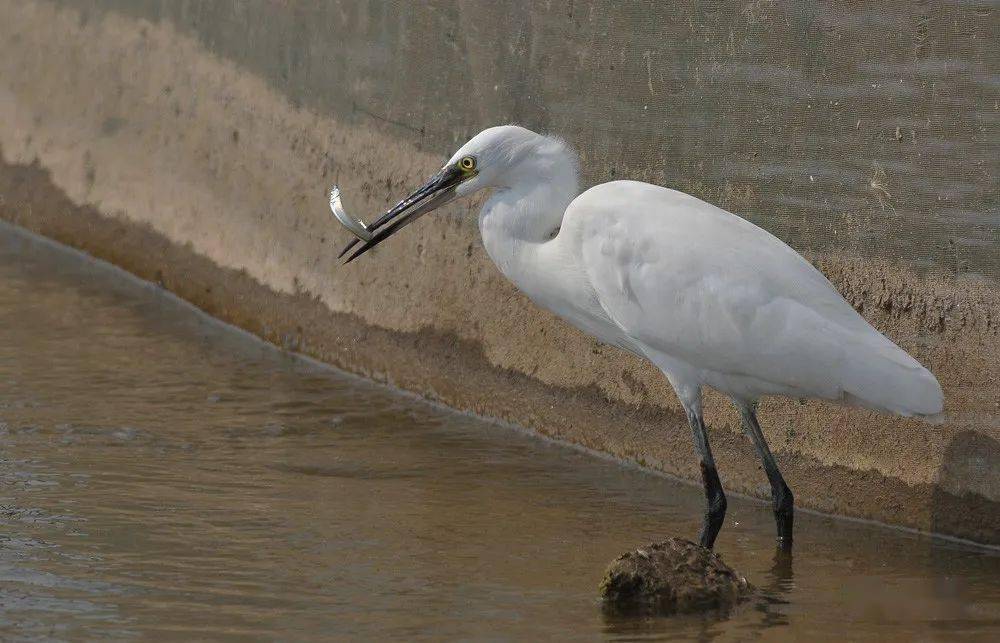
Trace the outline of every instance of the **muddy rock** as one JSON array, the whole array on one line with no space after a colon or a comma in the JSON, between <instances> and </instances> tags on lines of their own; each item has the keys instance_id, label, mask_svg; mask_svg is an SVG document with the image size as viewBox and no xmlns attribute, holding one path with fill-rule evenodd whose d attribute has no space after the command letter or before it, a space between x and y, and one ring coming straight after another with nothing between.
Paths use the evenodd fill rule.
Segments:
<instances>
[{"instance_id":1,"label":"muddy rock","mask_svg":"<svg viewBox=\"0 0 1000 643\"><path fill-rule=\"evenodd\" d=\"M685 539L671 538L623 554L611 563L599 587L605 608L614 612L638 612L663 614L686 613L730 608L751 594L754 589L744 576L726 565L718 554Z\"/></svg>"}]
</instances>

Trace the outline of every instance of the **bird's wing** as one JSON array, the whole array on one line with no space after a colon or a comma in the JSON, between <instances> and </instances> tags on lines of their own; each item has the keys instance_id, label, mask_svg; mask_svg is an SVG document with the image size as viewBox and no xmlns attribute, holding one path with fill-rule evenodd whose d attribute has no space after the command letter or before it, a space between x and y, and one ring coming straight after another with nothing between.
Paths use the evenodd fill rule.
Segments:
<instances>
[{"instance_id":1,"label":"bird's wing","mask_svg":"<svg viewBox=\"0 0 1000 643\"><path fill-rule=\"evenodd\" d=\"M572 203L563 222L575 228L587 274L602 306L623 332L644 345L698 369L735 376L750 377L799 391L804 395L835 399L857 394L852 390L873 378L920 372L932 377L917 362L870 326L837 292L827 279L801 256L777 238L744 219L683 193L639 182L621 181L593 187ZM889 390L866 405L902 413L898 394ZM886 395L895 401L882 403Z\"/></svg>"}]
</instances>

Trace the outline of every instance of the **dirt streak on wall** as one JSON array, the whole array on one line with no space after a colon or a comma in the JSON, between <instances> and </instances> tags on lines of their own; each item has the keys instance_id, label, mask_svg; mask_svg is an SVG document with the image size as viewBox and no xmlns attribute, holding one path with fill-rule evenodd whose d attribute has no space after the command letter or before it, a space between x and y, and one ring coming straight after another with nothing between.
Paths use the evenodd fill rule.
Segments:
<instances>
[{"instance_id":1,"label":"dirt streak on wall","mask_svg":"<svg viewBox=\"0 0 1000 643\"><path fill-rule=\"evenodd\" d=\"M293 104L260 78L210 51L169 24L109 13L89 15L40 0L0 0L0 141L4 162L0 172L1 216L154 279L205 309L273 341L468 410L496 417L691 479L698 476L682 415L662 375L637 359L597 343L536 308L504 281L480 248L470 203L420 222L364 260L341 268L334 256L346 237L329 218L323 191L336 180L353 210L380 211L435 170L449 150L422 151L375 123L359 124ZM764 426L802 505L1000 543L1000 289L991 281L915 272L903 264L823 253L812 258L863 315L937 373L946 391L948 420L942 427L815 403L767 401L762 408ZM724 483L732 489L764 496L766 483L726 401L712 394L706 403Z\"/></svg>"}]
</instances>

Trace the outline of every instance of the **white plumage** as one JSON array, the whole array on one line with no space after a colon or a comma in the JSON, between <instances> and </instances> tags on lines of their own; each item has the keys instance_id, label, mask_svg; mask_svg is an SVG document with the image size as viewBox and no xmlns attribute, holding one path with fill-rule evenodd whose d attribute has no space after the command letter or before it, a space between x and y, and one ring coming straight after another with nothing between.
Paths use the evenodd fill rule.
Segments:
<instances>
[{"instance_id":1,"label":"white plumage","mask_svg":"<svg viewBox=\"0 0 1000 643\"><path fill-rule=\"evenodd\" d=\"M933 417L942 412L943 394L934 376L861 317L818 270L783 242L748 221L685 193L637 181L617 181L599 185L579 194L576 157L564 142L513 125L486 129L463 146L442 170L471 165L447 199L493 188L478 218L484 245L497 267L535 302L604 341L644 357L663 370L687 411L701 458L709 504L701 542L711 547L726 507L701 417L701 389L707 385L729 395L741 410L748 431L761 454L773 488L780 541L791 544L792 496L779 473L754 417L755 400L766 395L819 398L909 416Z\"/></svg>"},{"instance_id":2,"label":"white plumage","mask_svg":"<svg viewBox=\"0 0 1000 643\"><path fill-rule=\"evenodd\" d=\"M501 270L536 302L601 339L648 358L664 372L681 395L706 384L744 402L765 395L823 398L908 416L933 416L942 412L943 392L932 374L875 329L849 305L823 275L784 242L746 220L683 192L634 181L617 181L598 185L577 196L575 160L563 142L511 126L486 129L454 156L500 157L513 167L489 180L499 190L486 202L479 219L486 250Z\"/></svg>"},{"instance_id":3,"label":"white plumage","mask_svg":"<svg viewBox=\"0 0 1000 643\"><path fill-rule=\"evenodd\" d=\"M622 181L597 186L572 202L564 220L570 231L579 228L579 254L599 302L614 324L636 343L640 351L678 382L687 385L705 384L744 401L771 394L839 400L905 415L929 415L941 412L942 392L933 375L877 331L846 302L820 272L780 240L743 219L686 194L642 183Z\"/></svg>"}]
</instances>

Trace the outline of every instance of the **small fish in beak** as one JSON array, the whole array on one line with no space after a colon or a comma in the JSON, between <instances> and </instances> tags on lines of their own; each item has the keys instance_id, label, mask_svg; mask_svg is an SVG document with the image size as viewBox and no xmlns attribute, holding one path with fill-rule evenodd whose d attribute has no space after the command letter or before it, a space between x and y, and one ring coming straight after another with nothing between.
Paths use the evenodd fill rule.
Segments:
<instances>
[{"instance_id":1,"label":"small fish in beak","mask_svg":"<svg viewBox=\"0 0 1000 643\"><path fill-rule=\"evenodd\" d=\"M336 186L331 190L330 207L338 221L357 237L347 244L338 256L342 257L360 242L364 244L352 253L344 262L349 263L419 217L446 204L455 198L455 188L472 175L467 168L463 170L457 163L445 167L427 182L371 224L365 224L363 220L348 214L341 203L340 192Z\"/></svg>"},{"instance_id":2,"label":"small fish in beak","mask_svg":"<svg viewBox=\"0 0 1000 643\"><path fill-rule=\"evenodd\" d=\"M331 190L329 203L332 212L339 222L360 240L365 241L369 241L373 235L373 230L359 218L348 214L342 203L340 190L338 186L334 185Z\"/></svg>"}]
</instances>

